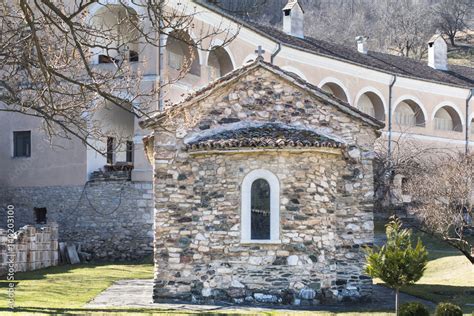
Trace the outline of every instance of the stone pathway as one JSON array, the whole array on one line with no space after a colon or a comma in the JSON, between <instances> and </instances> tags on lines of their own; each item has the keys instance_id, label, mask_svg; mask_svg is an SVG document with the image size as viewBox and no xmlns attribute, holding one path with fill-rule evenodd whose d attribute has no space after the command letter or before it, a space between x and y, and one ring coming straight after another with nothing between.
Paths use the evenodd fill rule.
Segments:
<instances>
[{"instance_id":1,"label":"stone pathway","mask_svg":"<svg viewBox=\"0 0 474 316\"><path fill-rule=\"evenodd\" d=\"M213 310L224 311L234 310L236 309L256 312L273 310L277 309L282 310L309 310L346 311L369 310L378 310L382 311L394 309L394 292L384 286L374 285L374 296L372 301L366 303L341 305L337 306L333 305L321 305L309 307L304 307L282 306L266 308L255 308L247 306L238 307L227 305L220 306L208 305L176 304L156 304L152 302L153 280L122 280L115 283L96 297L84 307L89 308L119 307L140 308L151 308L167 310L192 311L209 311ZM401 303L412 301L419 301L434 310L435 304L431 302L424 300L402 293L400 296Z\"/></svg>"}]
</instances>

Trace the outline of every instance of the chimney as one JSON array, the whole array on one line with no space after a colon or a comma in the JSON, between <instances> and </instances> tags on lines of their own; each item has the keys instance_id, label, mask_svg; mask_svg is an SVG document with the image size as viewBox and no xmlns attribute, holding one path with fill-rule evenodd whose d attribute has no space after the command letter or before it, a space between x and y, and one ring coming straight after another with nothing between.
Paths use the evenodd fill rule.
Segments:
<instances>
[{"instance_id":1,"label":"chimney","mask_svg":"<svg viewBox=\"0 0 474 316\"><path fill-rule=\"evenodd\" d=\"M428 65L433 68L439 70L448 70L447 51L447 44L441 34L435 34L428 42Z\"/></svg>"},{"instance_id":2,"label":"chimney","mask_svg":"<svg viewBox=\"0 0 474 316\"><path fill-rule=\"evenodd\" d=\"M357 48L358 52L363 54L367 54L368 50L368 46L367 43L368 37L361 36L357 36L355 39L357 43Z\"/></svg>"},{"instance_id":3,"label":"chimney","mask_svg":"<svg viewBox=\"0 0 474 316\"><path fill-rule=\"evenodd\" d=\"M300 38L304 38L304 11L300 4L297 0L289 0L285 7L283 9L283 30L286 34Z\"/></svg>"}]
</instances>

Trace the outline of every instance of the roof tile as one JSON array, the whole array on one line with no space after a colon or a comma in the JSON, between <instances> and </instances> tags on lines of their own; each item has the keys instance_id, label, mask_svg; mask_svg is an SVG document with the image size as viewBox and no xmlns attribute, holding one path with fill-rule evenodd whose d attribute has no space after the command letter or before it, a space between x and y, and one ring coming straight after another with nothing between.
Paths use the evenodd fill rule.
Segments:
<instances>
[{"instance_id":1,"label":"roof tile","mask_svg":"<svg viewBox=\"0 0 474 316\"><path fill-rule=\"evenodd\" d=\"M202 137L187 144L187 150L210 150L221 149L244 148L277 148L300 147L320 147L339 148L344 147L342 143L307 129L300 129L292 127L283 126L277 123L268 123L260 126L246 127L224 131L210 136Z\"/></svg>"}]
</instances>

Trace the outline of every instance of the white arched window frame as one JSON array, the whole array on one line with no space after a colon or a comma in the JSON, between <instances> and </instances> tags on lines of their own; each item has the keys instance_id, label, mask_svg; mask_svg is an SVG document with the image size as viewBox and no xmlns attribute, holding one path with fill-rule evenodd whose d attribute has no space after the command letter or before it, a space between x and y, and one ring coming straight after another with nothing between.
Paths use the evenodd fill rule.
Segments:
<instances>
[{"instance_id":1,"label":"white arched window frame","mask_svg":"<svg viewBox=\"0 0 474 316\"><path fill-rule=\"evenodd\" d=\"M270 171L262 169L252 171L246 175L242 183L241 190L241 243L280 243L280 184L278 178ZM251 193L252 185L257 179L262 179L267 181L270 187L270 240L251 240Z\"/></svg>"}]
</instances>

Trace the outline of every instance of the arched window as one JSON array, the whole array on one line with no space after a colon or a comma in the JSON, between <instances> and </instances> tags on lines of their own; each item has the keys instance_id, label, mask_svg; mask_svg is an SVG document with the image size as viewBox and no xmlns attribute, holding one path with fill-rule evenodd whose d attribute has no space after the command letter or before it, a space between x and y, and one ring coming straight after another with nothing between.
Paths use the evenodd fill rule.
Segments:
<instances>
[{"instance_id":1,"label":"arched window","mask_svg":"<svg viewBox=\"0 0 474 316\"><path fill-rule=\"evenodd\" d=\"M247 243L252 243L279 242L279 227L280 223L279 210L279 183L278 179L274 174L267 170L260 169L250 172L244 179L242 185L241 222L242 242Z\"/></svg>"},{"instance_id":2,"label":"arched window","mask_svg":"<svg viewBox=\"0 0 474 316\"><path fill-rule=\"evenodd\" d=\"M321 86L321 89L339 99L345 102L348 102L348 98L343 88L337 84L332 82L328 82Z\"/></svg>"},{"instance_id":3,"label":"arched window","mask_svg":"<svg viewBox=\"0 0 474 316\"><path fill-rule=\"evenodd\" d=\"M201 72L200 67L199 54L194 42L189 34L182 30L173 30L168 36L166 45L167 55L167 64L172 71L179 72L185 70L190 74L200 76Z\"/></svg>"},{"instance_id":4,"label":"arched window","mask_svg":"<svg viewBox=\"0 0 474 316\"><path fill-rule=\"evenodd\" d=\"M436 130L455 131L462 132L462 125L461 120L457 112L451 106L445 106L436 111L434 118L434 127Z\"/></svg>"},{"instance_id":5,"label":"arched window","mask_svg":"<svg viewBox=\"0 0 474 316\"><path fill-rule=\"evenodd\" d=\"M397 105L394 113L395 123L400 126L415 127L425 127L425 119L424 114L419 105L415 102L411 100L404 100Z\"/></svg>"},{"instance_id":6,"label":"arched window","mask_svg":"<svg viewBox=\"0 0 474 316\"><path fill-rule=\"evenodd\" d=\"M233 66L232 61L229 55L226 50L222 47L214 47L209 53L208 61L209 71L209 80L211 81L225 75L233 70Z\"/></svg>"},{"instance_id":7,"label":"arched window","mask_svg":"<svg viewBox=\"0 0 474 316\"><path fill-rule=\"evenodd\" d=\"M381 121L385 121L385 110L384 105L382 100L375 92L368 91L358 97L360 98L357 101L357 107L363 112Z\"/></svg>"},{"instance_id":8,"label":"arched window","mask_svg":"<svg viewBox=\"0 0 474 316\"><path fill-rule=\"evenodd\" d=\"M100 64L105 63L120 63L124 60L135 62L139 61L139 41L140 35L138 15L134 10L123 5L107 5L98 10L91 19L92 26L102 34L95 39L95 43L97 46L92 49L93 53L96 57L96 62Z\"/></svg>"}]
</instances>

